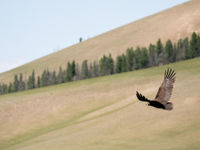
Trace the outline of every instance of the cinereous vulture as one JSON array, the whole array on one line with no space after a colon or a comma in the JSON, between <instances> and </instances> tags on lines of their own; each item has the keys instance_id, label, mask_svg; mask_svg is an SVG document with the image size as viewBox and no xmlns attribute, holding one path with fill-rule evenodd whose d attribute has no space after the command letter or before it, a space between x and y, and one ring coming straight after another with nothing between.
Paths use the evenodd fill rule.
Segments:
<instances>
[{"instance_id":1,"label":"cinereous vulture","mask_svg":"<svg viewBox=\"0 0 200 150\"><path fill-rule=\"evenodd\" d=\"M164 79L158 91L154 100L150 100L148 99L137 91L136 94L137 98L141 101L146 102L148 102L148 105L154 107L167 110L171 110L173 109L173 105L169 100L171 96L173 88L173 85L175 81L176 73L170 68L169 68L165 71L164 78Z\"/></svg>"}]
</instances>

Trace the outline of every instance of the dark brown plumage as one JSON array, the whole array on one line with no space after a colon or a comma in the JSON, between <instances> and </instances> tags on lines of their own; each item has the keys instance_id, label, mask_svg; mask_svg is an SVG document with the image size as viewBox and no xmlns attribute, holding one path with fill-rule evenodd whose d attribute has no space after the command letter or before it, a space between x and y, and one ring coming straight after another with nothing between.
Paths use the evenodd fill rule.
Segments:
<instances>
[{"instance_id":1,"label":"dark brown plumage","mask_svg":"<svg viewBox=\"0 0 200 150\"><path fill-rule=\"evenodd\" d=\"M165 71L164 78L164 79L158 91L154 100L150 100L145 97L141 94L137 92L136 91L136 95L139 100L144 102L148 102L149 104L147 105L162 109L168 110L172 110L173 108L173 104L170 102L168 102L171 96L173 88L173 85L175 81L175 77L176 73L170 68L169 68Z\"/></svg>"}]
</instances>

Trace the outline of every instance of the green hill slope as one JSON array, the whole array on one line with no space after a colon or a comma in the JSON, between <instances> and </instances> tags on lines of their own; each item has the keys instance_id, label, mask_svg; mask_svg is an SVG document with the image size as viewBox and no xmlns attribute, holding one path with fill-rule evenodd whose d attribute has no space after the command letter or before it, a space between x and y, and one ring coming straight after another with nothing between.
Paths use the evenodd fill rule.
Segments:
<instances>
[{"instance_id":1,"label":"green hill slope","mask_svg":"<svg viewBox=\"0 0 200 150\"><path fill-rule=\"evenodd\" d=\"M200 32L200 0L193 0L188 2L164 11L129 24L126 25L83 42L72 46L34 61L12 70L4 73L0 75L0 81L7 82L13 79L14 74L23 73L25 78L27 79L29 74L31 73L34 68L36 74L41 74L42 71L48 67L51 70L57 70L61 66L66 67L67 61L72 61L73 59L80 63L85 59L92 60L97 60L105 54L111 53L114 58L118 55L126 51L127 47L147 46L151 43L155 43L160 37L164 42L168 39L175 41L186 36L190 36L192 32Z\"/></svg>"},{"instance_id":2,"label":"green hill slope","mask_svg":"<svg viewBox=\"0 0 200 150\"><path fill-rule=\"evenodd\" d=\"M190 60L158 67L150 68L132 72L97 78L74 82L23 92L0 96L0 149L13 150L71 150L130 150L134 149L139 150L174 150L178 149L185 150L196 150L200 149L200 108L200 95L199 91L200 87L200 58ZM135 91L138 90L148 97L153 99L163 79L164 70L169 67L173 68L177 74L176 82L171 100L174 104L174 109L171 111L162 110L147 106L143 103L138 101L135 96Z\"/></svg>"}]
</instances>

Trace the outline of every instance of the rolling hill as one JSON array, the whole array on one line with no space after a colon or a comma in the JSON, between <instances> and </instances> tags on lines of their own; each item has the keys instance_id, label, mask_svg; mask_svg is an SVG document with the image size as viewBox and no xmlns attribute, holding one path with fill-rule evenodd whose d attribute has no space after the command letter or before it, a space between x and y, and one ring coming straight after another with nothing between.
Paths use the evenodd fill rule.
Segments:
<instances>
[{"instance_id":1,"label":"rolling hill","mask_svg":"<svg viewBox=\"0 0 200 150\"><path fill-rule=\"evenodd\" d=\"M84 59L88 59L90 61L97 60L105 54L111 53L114 58L118 55L126 51L127 47L147 46L151 43L155 43L160 37L163 42L169 39L175 41L179 39L190 35L194 31L198 33L200 32L200 0L193 0L177 6L156 14L142 19L132 23L123 26L80 43L64 49L60 51L46 56L4 73L0 74L0 81L3 81L5 83L12 80L15 74L23 73L26 80L34 68L36 74L41 74L42 71L48 67L51 70L57 70L59 66L66 67L67 60L68 61L76 60L74 61L81 63Z\"/></svg>"},{"instance_id":2,"label":"rolling hill","mask_svg":"<svg viewBox=\"0 0 200 150\"><path fill-rule=\"evenodd\" d=\"M102 77L73 82L32 90L0 96L0 149L3 150L83 150L155 150L200 150L200 95L199 91L200 87L200 58L190 60L131 72ZM136 89L148 97L153 99L163 79L164 70L169 67L173 68L177 74L176 82L171 100L174 104L174 109L171 111L162 110L150 107L137 100L135 95Z\"/></svg>"}]
</instances>

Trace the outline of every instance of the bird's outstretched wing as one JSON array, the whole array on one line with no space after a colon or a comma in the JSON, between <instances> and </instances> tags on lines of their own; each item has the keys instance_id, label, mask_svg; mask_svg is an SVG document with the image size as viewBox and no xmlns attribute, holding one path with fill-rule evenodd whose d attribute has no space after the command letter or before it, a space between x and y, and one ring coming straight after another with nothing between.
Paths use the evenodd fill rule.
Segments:
<instances>
[{"instance_id":1,"label":"bird's outstretched wing","mask_svg":"<svg viewBox=\"0 0 200 150\"><path fill-rule=\"evenodd\" d=\"M150 102L150 100L149 100L144 96L141 94L137 92L139 91L136 91L136 95L139 100L145 102Z\"/></svg>"},{"instance_id":2,"label":"bird's outstretched wing","mask_svg":"<svg viewBox=\"0 0 200 150\"><path fill-rule=\"evenodd\" d=\"M166 104L169 100L171 96L173 88L173 85L175 81L175 77L176 73L170 68L169 68L165 71L164 78L164 79L159 89L155 98L155 101L157 101L163 104Z\"/></svg>"}]
</instances>

